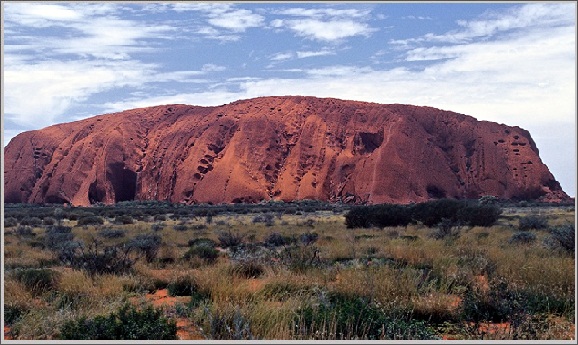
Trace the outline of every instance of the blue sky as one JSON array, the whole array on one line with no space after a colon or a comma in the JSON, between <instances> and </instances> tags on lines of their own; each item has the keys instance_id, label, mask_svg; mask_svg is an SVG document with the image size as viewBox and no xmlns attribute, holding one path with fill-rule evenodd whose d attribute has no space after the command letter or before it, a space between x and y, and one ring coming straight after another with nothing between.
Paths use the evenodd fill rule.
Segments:
<instances>
[{"instance_id":1,"label":"blue sky","mask_svg":"<svg viewBox=\"0 0 578 345\"><path fill-rule=\"evenodd\" d=\"M4 146L18 133L101 114L160 104L220 105L240 99L271 95L306 95L385 103L398 103L431 106L529 130L537 144L541 157L569 195L576 195L576 2L423 3L343 2L2 2L4 31L3 50L3 128Z\"/></svg>"}]
</instances>

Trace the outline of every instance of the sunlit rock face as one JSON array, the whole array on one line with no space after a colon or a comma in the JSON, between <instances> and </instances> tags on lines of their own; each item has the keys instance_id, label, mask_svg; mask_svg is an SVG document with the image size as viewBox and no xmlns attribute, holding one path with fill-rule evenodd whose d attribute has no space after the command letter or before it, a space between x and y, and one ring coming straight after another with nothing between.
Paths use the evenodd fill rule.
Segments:
<instances>
[{"instance_id":1,"label":"sunlit rock face","mask_svg":"<svg viewBox=\"0 0 578 345\"><path fill-rule=\"evenodd\" d=\"M70 203L74 205L107 204L129 200L163 200L186 203L227 203L281 200L315 199L334 202L373 203L402 203L419 202L437 198L478 198L487 194L506 199L560 201L569 199L541 159L535 144L527 130L479 120L473 117L439 109L397 104L389 105L325 98L291 96L253 98L215 107L168 105L128 110L23 133L14 138L4 150L4 195L6 203Z\"/></svg>"}]
</instances>

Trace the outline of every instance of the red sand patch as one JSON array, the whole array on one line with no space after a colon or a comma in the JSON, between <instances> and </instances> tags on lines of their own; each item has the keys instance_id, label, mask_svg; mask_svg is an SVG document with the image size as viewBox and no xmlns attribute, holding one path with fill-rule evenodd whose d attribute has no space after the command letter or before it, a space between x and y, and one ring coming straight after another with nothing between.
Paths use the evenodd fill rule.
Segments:
<instances>
[{"instance_id":1,"label":"red sand patch","mask_svg":"<svg viewBox=\"0 0 578 345\"><path fill-rule=\"evenodd\" d=\"M14 340L14 339L11 334L11 330L9 326L4 326L3 333L4 331L4 340Z\"/></svg>"},{"instance_id":2,"label":"red sand patch","mask_svg":"<svg viewBox=\"0 0 578 345\"><path fill-rule=\"evenodd\" d=\"M164 307L172 307L176 305L174 304L181 303L185 304L190 300L190 296L178 296L174 297L168 296L168 289L161 289L152 293L146 294L145 298L152 303L153 306L157 308ZM189 318L175 318L177 326L177 337L181 340L201 340L205 339L195 324ZM137 302L139 298L132 298L133 303Z\"/></svg>"}]
</instances>

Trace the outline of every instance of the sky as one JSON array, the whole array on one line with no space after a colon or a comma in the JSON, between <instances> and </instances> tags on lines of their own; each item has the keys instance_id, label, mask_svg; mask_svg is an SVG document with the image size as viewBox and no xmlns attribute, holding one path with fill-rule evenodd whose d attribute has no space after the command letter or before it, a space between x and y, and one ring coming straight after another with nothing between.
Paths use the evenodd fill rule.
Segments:
<instances>
[{"instance_id":1,"label":"sky","mask_svg":"<svg viewBox=\"0 0 578 345\"><path fill-rule=\"evenodd\" d=\"M2 110L4 147L18 133L51 125L134 108L174 103L210 106L261 96L305 95L390 104L395 103L434 107L529 130L540 151L540 157L569 195L576 196L576 2L500 2L486 3L394 2L91 2L4 2L2 6L3 35Z\"/></svg>"}]
</instances>

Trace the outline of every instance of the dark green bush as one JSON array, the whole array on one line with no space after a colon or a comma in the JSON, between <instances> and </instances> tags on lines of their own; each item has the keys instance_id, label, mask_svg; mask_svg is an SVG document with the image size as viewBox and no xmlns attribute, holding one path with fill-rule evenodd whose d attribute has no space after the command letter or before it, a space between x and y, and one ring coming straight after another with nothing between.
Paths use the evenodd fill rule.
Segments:
<instances>
[{"instance_id":1,"label":"dark green bush","mask_svg":"<svg viewBox=\"0 0 578 345\"><path fill-rule=\"evenodd\" d=\"M207 238L195 238L197 239L192 239L188 241L188 246L201 246L214 247L216 246L216 242L211 239Z\"/></svg>"},{"instance_id":2,"label":"dark green bush","mask_svg":"<svg viewBox=\"0 0 578 345\"><path fill-rule=\"evenodd\" d=\"M152 231L155 232L162 231L160 230L164 229L165 225L164 223L156 223L152 225L151 228Z\"/></svg>"},{"instance_id":3,"label":"dark green bush","mask_svg":"<svg viewBox=\"0 0 578 345\"><path fill-rule=\"evenodd\" d=\"M529 216L521 217L519 220L519 230L524 231L533 229L537 230L542 229L546 229L548 226L548 220L545 216L535 215L527 215Z\"/></svg>"},{"instance_id":4,"label":"dark green bush","mask_svg":"<svg viewBox=\"0 0 578 345\"><path fill-rule=\"evenodd\" d=\"M130 224L134 224L134 219L129 215L121 215L116 217L114 221L115 224L125 224L123 225Z\"/></svg>"},{"instance_id":5,"label":"dark green bush","mask_svg":"<svg viewBox=\"0 0 578 345\"><path fill-rule=\"evenodd\" d=\"M64 324L61 329L59 338L63 340L178 340L176 333L177 329L175 321L166 319L163 315L162 310L148 306L142 310L138 310L133 306L127 303L120 309L116 313L112 313L108 316L98 316L92 319L83 318L73 321L69 321Z\"/></svg>"},{"instance_id":6,"label":"dark green bush","mask_svg":"<svg viewBox=\"0 0 578 345\"><path fill-rule=\"evenodd\" d=\"M410 211L406 206L393 204L380 204L382 205L362 206L358 206L351 208L349 212L345 215L347 228L369 228L374 226L382 228L385 227L406 226L412 221Z\"/></svg>"},{"instance_id":7,"label":"dark green bush","mask_svg":"<svg viewBox=\"0 0 578 345\"><path fill-rule=\"evenodd\" d=\"M31 292L36 295L52 290L57 286L59 277L58 273L49 269L44 269L26 268L24 269L18 269L13 272L15 278L24 285Z\"/></svg>"},{"instance_id":8,"label":"dark green bush","mask_svg":"<svg viewBox=\"0 0 578 345\"><path fill-rule=\"evenodd\" d=\"M292 241L291 237L281 235L281 234L275 232L270 234L264 239L264 243L267 245L275 247L282 246L290 244Z\"/></svg>"},{"instance_id":9,"label":"dark green bush","mask_svg":"<svg viewBox=\"0 0 578 345\"><path fill-rule=\"evenodd\" d=\"M16 232L17 235L21 237L32 237L36 235L33 231L33 229L31 226L25 225L18 225L15 232Z\"/></svg>"},{"instance_id":10,"label":"dark green bush","mask_svg":"<svg viewBox=\"0 0 578 345\"><path fill-rule=\"evenodd\" d=\"M206 230L208 227L206 225L202 224L196 224L191 226L191 229L196 230Z\"/></svg>"},{"instance_id":11,"label":"dark green bush","mask_svg":"<svg viewBox=\"0 0 578 345\"><path fill-rule=\"evenodd\" d=\"M191 296L193 291L199 289L198 285L191 276L181 276L174 281L169 283L167 287L169 297L170 296Z\"/></svg>"},{"instance_id":12,"label":"dark green bush","mask_svg":"<svg viewBox=\"0 0 578 345\"><path fill-rule=\"evenodd\" d=\"M317 266L321 263L319 256L319 249L315 246L291 246L283 249L280 254L280 258L282 263L287 266L293 271L302 272L310 268Z\"/></svg>"},{"instance_id":13,"label":"dark green bush","mask_svg":"<svg viewBox=\"0 0 578 345\"><path fill-rule=\"evenodd\" d=\"M158 214L154 216L154 220L157 221L165 221L167 220L167 216L164 214Z\"/></svg>"},{"instance_id":14,"label":"dark green bush","mask_svg":"<svg viewBox=\"0 0 578 345\"><path fill-rule=\"evenodd\" d=\"M499 280L490 284L490 290L487 294L480 291L474 287L469 286L462 301L461 308L462 317L465 321L474 322L487 322L487 321L499 323L512 321L515 317L520 316L524 311L522 307L523 304L518 293L510 288L505 280Z\"/></svg>"},{"instance_id":15,"label":"dark green bush","mask_svg":"<svg viewBox=\"0 0 578 345\"><path fill-rule=\"evenodd\" d=\"M175 224L174 226L173 224L173 229L177 231L187 231L189 229L187 225L185 224Z\"/></svg>"},{"instance_id":16,"label":"dark green bush","mask_svg":"<svg viewBox=\"0 0 578 345\"><path fill-rule=\"evenodd\" d=\"M207 262L210 263L214 262L219 256L218 250L213 247L205 245L199 244L201 245L194 245L184 254L184 258L188 260L194 258L198 258L202 259Z\"/></svg>"},{"instance_id":17,"label":"dark green bush","mask_svg":"<svg viewBox=\"0 0 578 345\"><path fill-rule=\"evenodd\" d=\"M160 236L155 234L141 234L131 240L126 244L128 248L134 249L138 251L144 255L147 262L152 262L156 257L158 253L162 241Z\"/></svg>"},{"instance_id":18,"label":"dark green bush","mask_svg":"<svg viewBox=\"0 0 578 345\"><path fill-rule=\"evenodd\" d=\"M53 250L57 250L64 243L72 240L74 236L71 232L72 228L67 226L57 225L52 225L54 226L49 226L46 230L44 238L45 247Z\"/></svg>"},{"instance_id":19,"label":"dark green bush","mask_svg":"<svg viewBox=\"0 0 578 345\"><path fill-rule=\"evenodd\" d=\"M389 312L361 297L335 293L329 293L327 297L315 305L308 304L298 310L294 320L294 338L312 340L356 340L360 339L369 340L424 340L437 339L432 329L423 321L416 321L399 313Z\"/></svg>"},{"instance_id":20,"label":"dark green bush","mask_svg":"<svg viewBox=\"0 0 578 345\"><path fill-rule=\"evenodd\" d=\"M104 224L104 220L101 216L85 216L78 219L77 225L81 226L86 225L100 225Z\"/></svg>"},{"instance_id":21,"label":"dark green bush","mask_svg":"<svg viewBox=\"0 0 578 345\"><path fill-rule=\"evenodd\" d=\"M467 205L461 208L458 212L457 216L458 220L470 226L476 226L489 227L494 225L498 220L502 212L501 208L496 205L488 204L473 204L471 205Z\"/></svg>"},{"instance_id":22,"label":"dark green bush","mask_svg":"<svg viewBox=\"0 0 578 345\"><path fill-rule=\"evenodd\" d=\"M569 224L565 225L552 228L549 231L550 234L544 240L545 245L550 248L555 249L561 249L569 253L574 254L576 245L575 238L575 228L574 224Z\"/></svg>"},{"instance_id":23,"label":"dark green bush","mask_svg":"<svg viewBox=\"0 0 578 345\"><path fill-rule=\"evenodd\" d=\"M487 227L495 224L501 213L501 209L497 205L487 204L481 204L477 202L452 199L441 199L407 206L406 205L386 204L367 206L357 206L350 209L346 216L346 224L347 228L391 227L400 226L406 226L413 222L420 222L429 227L436 226L446 219L466 225L473 226L483 226Z\"/></svg>"},{"instance_id":24,"label":"dark green bush","mask_svg":"<svg viewBox=\"0 0 578 345\"><path fill-rule=\"evenodd\" d=\"M462 201L451 199L442 199L416 204L412 206L411 211L413 219L420 222L429 227L433 227L440 223L444 219L448 219L454 221L458 221L458 213L466 204Z\"/></svg>"},{"instance_id":25,"label":"dark green bush","mask_svg":"<svg viewBox=\"0 0 578 345\"><path fill-rule=\"evenodd\" d=\"M13 324L19 320L23 315L26 311L26 310L20 307L16 306L8 305L4 304L4 320L5 324L9 325Z\"/></svg>"},{"instance_id":26,"label":"dark green bush","mask_svg":"<svg viewBox=\"0 0 578 345\"><path fill-rule=\"evenodd\" d=\"M18 220L16 218L12 217L8 217L4 219L4 227L8 228L9 227L13 227L18 225Z\"/></svg>"},{"instance_id":27,"label":"dark green bush","mask_svg":"<svg viewBox=\"0 0 578 345\"><path fill-rule=\"evenodd\" d=\"M117 238L121 238L125 236L126 232L125 230L119 229L118 229L107 228L102 230L98 233L101 237L110 239Z\"/></svg>"},{"instance_id":28,"label":"dark green bush","mask_svg":"<svg viewBox=\"0 0 578 345\"><path fill-rule=\"evenodd\" d=\"M21 225L28 225L33 227L37 227L42 225L42 221L40 218L36 217L27 217L23 219L20 222Z\"/></svg>"},{"instance_id":29,"label":"dark green bush","mask_svg":"<svg viewBox=\"0 0 578 345\"><path fill-rule=\"evenodd\" d=\"M43 225L53 225L57 223L57 220L55 218L51 217L44 217L42 221Z\"/></svg>"},{"instance_id":30,"label":"dark green bush","mask_svg":"<svg viewBox=\"0 0 578 345\"><path fill-rule=\"evenodd\" d=\"M312 244L316 242L318 239L318 234L314 232L306 232L308 233L304 233L299 236L299 239L301 243L307 246Z\"/></svg>"},{"instance_id":31,"label":"dark green bush","mask_svg":"<svg viewBox=\"0 0 578 345\"><path fill-rule=\"evenodd\" d=\"M519 231L515 233L514 233L508 242L511 244L530 244L535 242L536 240L536 236L534 233L527 231Z\"/></svg>"},{"instance_id":32,"label":"dark green bush","mask_svg":"<svg viewBox=\"0 0 578 345\"><path fill-rule=\"evenodd\" d=\"M97 246L90 246L84 250L80 251L75 250L71 256L71 264L74 268L84 270L91 274L116 274L121 275L130 272L134 264L134 260L131 259L129 255L130 248L117 246L105 246L101 248Z\"/></svg>"}]
</instances>

